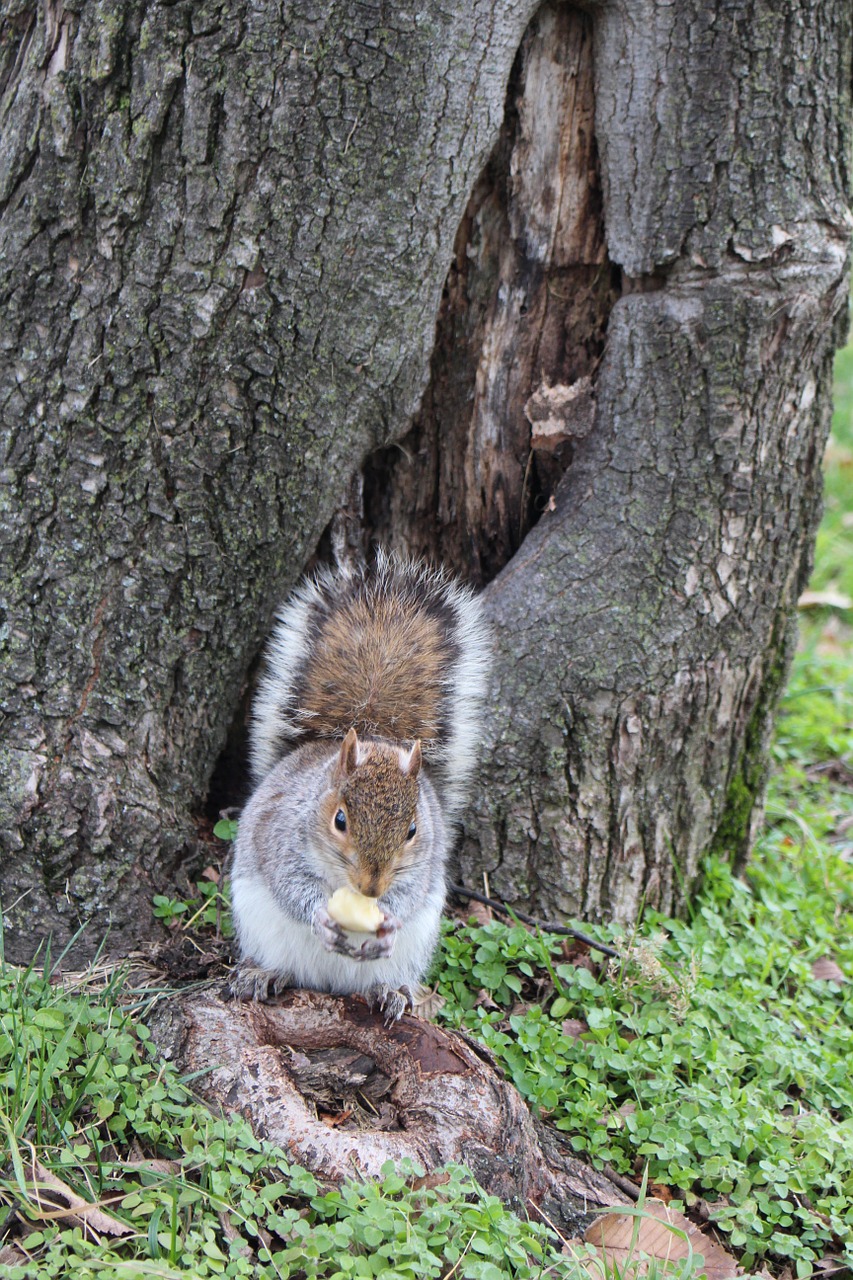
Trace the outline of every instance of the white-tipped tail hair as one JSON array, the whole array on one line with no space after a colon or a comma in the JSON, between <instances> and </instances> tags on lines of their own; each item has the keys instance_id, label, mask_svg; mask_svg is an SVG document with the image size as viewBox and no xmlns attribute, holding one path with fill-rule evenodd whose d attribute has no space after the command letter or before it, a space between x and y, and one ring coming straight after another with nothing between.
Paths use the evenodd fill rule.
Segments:
<instances>
[{"instance_id":1,"label":"white-tipped tail hair","mask_svg":"<svg viewBox=\"0 0 853 1280\"><path fill-rule=\"evenodd\" d=\"M446 816L452 819L465 803L478 751L492 643L479 600L469 588L423 563L380 551L373 567L356 569L324 569L302 583L279 612L268 644L265 669L257 689L250 731L252 777L256 786L282 757L310 738L342 739L353 726L360 735L410 744L419 738L431 777L441 794Z\"/></svg>"}]
</instances>

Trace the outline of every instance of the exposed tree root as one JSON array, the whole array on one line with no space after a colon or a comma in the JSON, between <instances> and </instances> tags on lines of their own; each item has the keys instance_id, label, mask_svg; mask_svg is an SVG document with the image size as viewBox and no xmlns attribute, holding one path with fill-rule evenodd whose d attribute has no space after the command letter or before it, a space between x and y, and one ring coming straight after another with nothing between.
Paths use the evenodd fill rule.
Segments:
<instances>
[{"instance_id":1,"label":"exposed tree root","mask_svg":"<svg viewBox=\"0 0 853 1280\"><path fill-rule=\"evenodd\" d=\"M324 1179L337 1181L351 1175L377 1176L388 1159L398 1164L407 1156L428 1173L452 1161L467 1165L486 1190L517 1207L538 1206L561 1230L581 1227L587 1211L630 1202L615 1184L565 1151L558 1136L533 1119L515 1088L503 1079L486 1050L461 1034L406 1015L391 1029L357 997L334 997L306 991L290 991L273 1004L226 1003L210 990L160 1004L149 1022L158 1047L186 1072L202 1071L193 1086L213 1107L245 1115L257 1134L282 1147L293 1159Z\"/></svg>"}]
</instances>

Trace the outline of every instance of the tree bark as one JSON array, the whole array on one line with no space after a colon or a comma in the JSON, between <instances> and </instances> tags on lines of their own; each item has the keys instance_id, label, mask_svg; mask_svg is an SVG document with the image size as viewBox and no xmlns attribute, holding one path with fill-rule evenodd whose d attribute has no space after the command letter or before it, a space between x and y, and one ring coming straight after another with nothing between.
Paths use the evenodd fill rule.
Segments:
<instances>
[{"instance_id":1,"label":"tree bark","mask_svg":"<svg viewBox=\"0 0 853 1280\"><path fill-rule=\"evenodd\" d=\"M111 947L126 948L148 932L150 895L193 850L193 824L274 606L295 581L357 477L364 537L438 556L484 584L496 631L497 665L480 786L460 859L467 879L489 870L493 891L549 912L632 917L642 900L675 909L690 891L708 847L742 858L761 799L766 733L791 649L793 608L808 567L819 502L821 448L828 421L830 363L847 300L851 16L845 0L797 0L780 16L771 4L606 0L580 9L525 0L431 3L411 12L333 0L289 6L120 0L39 5L7 0L0 19L0 240L3 578L0 877L9 955L24 958L48 929L62 941L86 918L85 951L112 922Z\"/></svg>"},{"instance_id":2,"label":"tree bark","mask_svg":"<svg viewBox=\"0 0 853 1280\"><path fill-rule=\"evenodd\" d=\"M392 13L381 3L318 2L288 6L131 0L39 5L6 3L0 35L3 147L0 169L0 291L4 311L0 397L6 430L2 468L4 600L0 839L6 852L0 876L10 955L24 958L48 929L64 940L83 919L92 922L78 949L92 949L110 923L112 948L126 948L151 930L150 895L192 847L193 824L251 664L279 601L294 584L364 457L407 424L422 391L435 315L457 225L501 123L506 81L534 0L495 5L489 0Z\"/></svg>"},{"instance_id":3,"label":"tree bark","mask_svg":"<svg viewBox=\"0 0 853 1280\"><path fill-rule=\"evenodd\" d=\"M643 903L675 911L690 897L708 849L742 861L760 816L768 733L795 639L794 606L809 572L820 503L820 458L829 423L832 353L845 331L848 295L851 14L842 7L797 3L781 20L770 5L607 3L585 13L546 4L527 31L510 88L504 135L460 230L439 324L430 385L414 430L382 474L394 487L377 520L384 540L439 554L487 581L505 564L486 592L499 653L477 801L467 823L460 870L469 884L488 872L492 893L550 914L634 920Z\"/></svg>"},{"instance_id":4,"label":"tree bark","mask_svg":"<svg viewBox=\"0 0 853 1280\"><path fill-rule=\"evenodd\" d=\"M209 991L156 1005L148 1022L160 1053L176 1062L182 1072L196 1074L199 1092L216 1111L239 1111L259 1132L321 1178L336 1181L355 1176L378 1178L386 1161L411 1160L428 1175L448 1163L465 1164L487 1192L497 1196L525 1215L538 1209L564 1233L581 1232L600 1207L630 1203L613 1181L576 1158L558 1134L533 1118L516 1090L495 1068L487 1051L461 1034L406 1016L391 1029L358 998L335 998L311 992L290 992L274 1005L222 1003Z\"/></svg>"}]
</instances>

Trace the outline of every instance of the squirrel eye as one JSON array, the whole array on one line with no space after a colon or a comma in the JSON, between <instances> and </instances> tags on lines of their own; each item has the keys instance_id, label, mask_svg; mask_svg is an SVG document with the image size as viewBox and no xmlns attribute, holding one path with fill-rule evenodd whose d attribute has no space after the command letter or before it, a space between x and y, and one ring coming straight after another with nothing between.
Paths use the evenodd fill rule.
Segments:
<instances>
[{"instance_id":1,"label":"squirrel eye","mask_svg":"<svg viewBox=\"0 0 853 1280\"><path fill-rule=\"evenodd\" d=\"M347 828L347 822L346 815L343 809L338 809L334 818L334 825L338 831L345 832Z\"/></svg>"},{"instance_id":2,"label":"squirrel eye","mask_svg":"<svg viewBox=\"0 0 853 1280\"><path fill-rule=\"evenodd\" d=\"M417 830L416 823L413 819L407 833L407 840L411 841L414 837Z\"/></svg>"}]
</instances>

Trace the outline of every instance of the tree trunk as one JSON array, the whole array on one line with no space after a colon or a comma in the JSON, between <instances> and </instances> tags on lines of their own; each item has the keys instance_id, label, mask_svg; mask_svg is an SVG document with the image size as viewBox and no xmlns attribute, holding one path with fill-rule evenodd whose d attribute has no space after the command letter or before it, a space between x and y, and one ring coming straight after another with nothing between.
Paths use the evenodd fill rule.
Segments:
<instances>
[{"instance_id":1,"label":"tree trunk","mask_svg":"<svg viewBox=\"0 0 853 1280\"><path fill-rule=\"evenodd\" d=\"M358 478L363 536L438 556L487 586L499 653L479 795L461 855L466 878L488 869L493 890L550 911L631 917L642 899L670 909L689 892L707 847L742 857L761 792L767 727L790 652L792 611L808 565L817 511L831 359L846 301L851 20L846 0L798 0L780 17L770 4L606 0L580 9L525 0L431 3L411 12L333 0L289 6L123 0L38 5L9 0L0 17L0 236L3 578L0 878L10 956L25 957L48 928L61 940L86 918L90 948L112 920L111 946L126 948L149 931L148 899L193 849L193 825L274 607L319 547L324 529Z\"/></svg>"},{"instance_id":2,"label":"tree trunk","mask_svg":"<svg viewBox=\"0 0 853 1280\"><path fill-rule=\"evenodd\" d=\"M507 78L534 2L433 5L410 14L332 0L284 8L254 4L101 0L83 5L6 4L0 46L4 146L0 168L0 283L4 312L0 382L7 441L3 463L4 657L0 833L7 854L0 876L10 955L25 956L49 928L61 939L88 917L84 951L112 924L111 946L126 947L150 930L150 895L192 845L192 827L250 667L279 600L294 584L364 457L407 425L423 388L435 316L456 229L501 123Z\"/></svg>"},{"instance_id":3,"label":"tree trunk","mask_svg":"<svg viewBox=\"0 0 853 1280\"><path fill-rule=\"evenodd\" d=\"M460 228L440 318L430 384L411 436L384 456L379 474L390 497L376 519L384 540L431 551L489 581L487 596L499 654L477 799L467 824L460 872L473 885L487 871L492 891L518 905L533 902L543 913L634 920L643 903L676 911L692 892L708 849L742 861L760 814L769 727L795 641L795 604L808 575L820 503L820 458L829 423L832 353L845 331L848 293L851 13L844 5L796 4L782 20L769 4L648 3L606 3L587 13L549 4L540 9L523 42L511 84L504 134Z\"/></svg>"}]
</instances>

